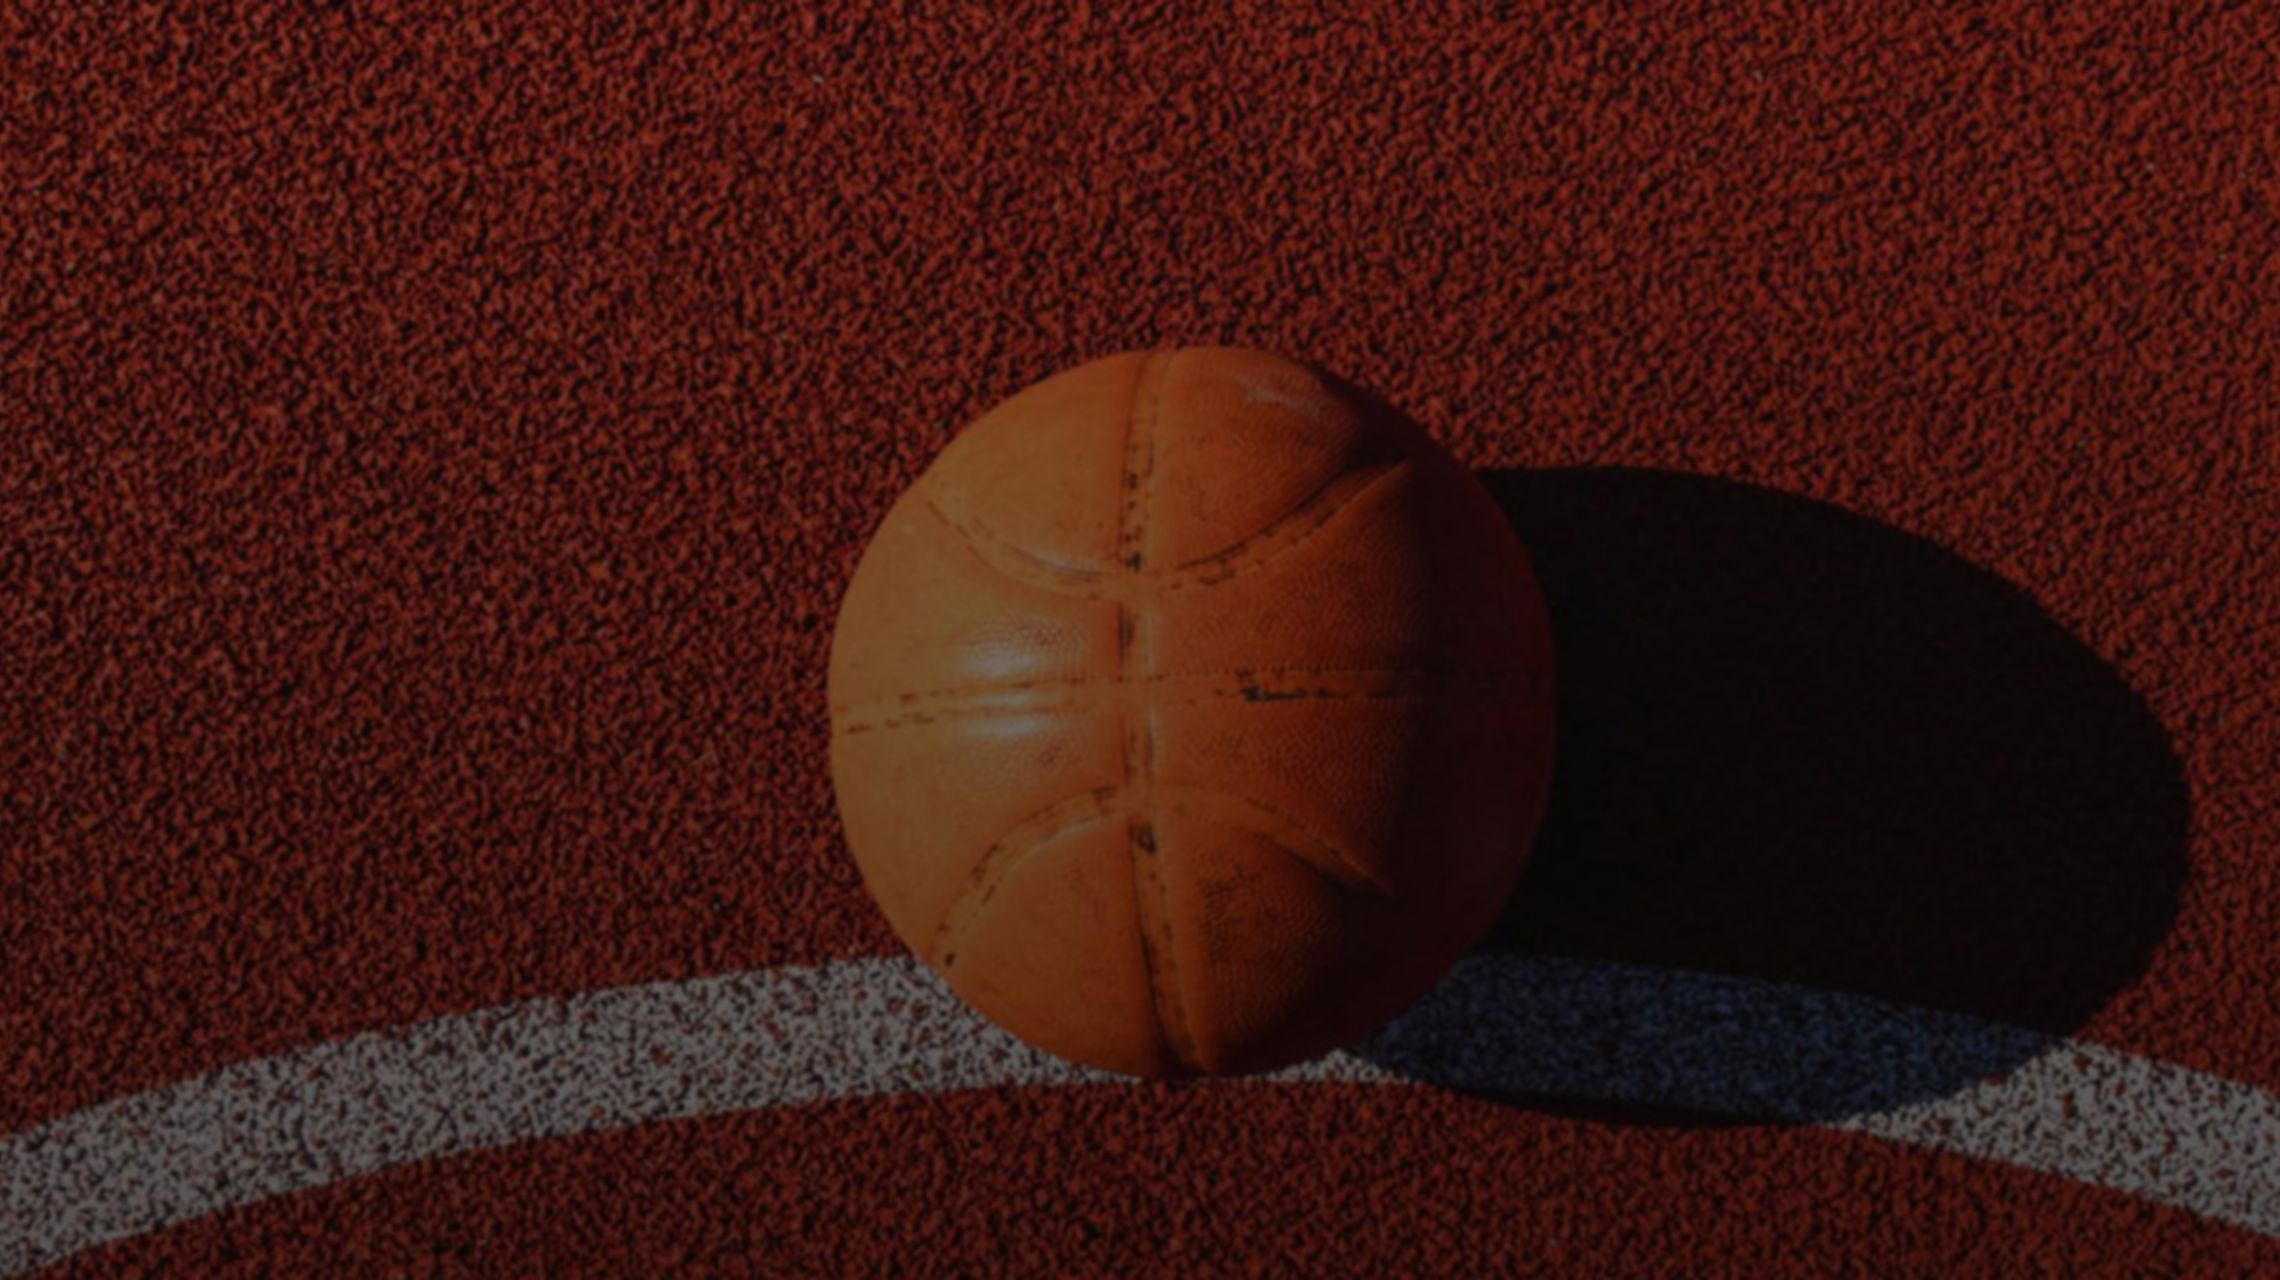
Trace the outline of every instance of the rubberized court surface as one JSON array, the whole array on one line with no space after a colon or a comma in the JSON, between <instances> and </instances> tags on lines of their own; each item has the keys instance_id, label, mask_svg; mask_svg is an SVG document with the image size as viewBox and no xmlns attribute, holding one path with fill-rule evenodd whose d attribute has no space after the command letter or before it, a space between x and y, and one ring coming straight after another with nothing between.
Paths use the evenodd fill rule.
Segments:
<instances>
[{"instance_id":1,"label":"rubberized court surface","mask_svg":"<svg viewBox=\"0 0 2280 1280\"><path fill-rule=\"evenodd\" d=\"M637 15L354 5L291 21L262 11L0 7L0 1270L63 1274L468 1273L2253 1275L2280 1271L2280 194L2280 10L2259 3L1948 6L1099 6L666 8ZM1080 1076L997 1038L901 956L843 849L826 778L825 658L834 606L870 528L960 423L1046 373L1117 349L1241 343L1314 361L1402 404L1481 474L1537 556L1561 647L1562 762L1538 857L1496 933L1426 1004L1376 1038L1277 1080L1145 1086Z\"/></svg>"}]
</instances>

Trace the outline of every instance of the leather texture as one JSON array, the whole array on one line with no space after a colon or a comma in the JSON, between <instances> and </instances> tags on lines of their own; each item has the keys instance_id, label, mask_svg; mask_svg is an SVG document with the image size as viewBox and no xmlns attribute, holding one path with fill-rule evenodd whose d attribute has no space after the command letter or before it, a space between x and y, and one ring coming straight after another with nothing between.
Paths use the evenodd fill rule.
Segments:
<instances>
[{"instance_id":1,"label":"leather texture","mask_svg":"<svg viewBox=\"0 0 2280 1280\"><path fill-rule=\"evenodd\" d=\"M1188 349L1118 355L1067 371L1019 393L967 428L889 511L843 598L831 659L832 767L848 840L868 886L898 935L981 1013L1042 1049L1094 1066L1145 1076L1255 1071L1310 1057L1364 1034L1425 992L1487 928L1516 881L1545 802L1553 741L1551 635L1524 551L1479 483L1399 412L1309 367L1248 350Z\"/></svg>"}]
</instances>

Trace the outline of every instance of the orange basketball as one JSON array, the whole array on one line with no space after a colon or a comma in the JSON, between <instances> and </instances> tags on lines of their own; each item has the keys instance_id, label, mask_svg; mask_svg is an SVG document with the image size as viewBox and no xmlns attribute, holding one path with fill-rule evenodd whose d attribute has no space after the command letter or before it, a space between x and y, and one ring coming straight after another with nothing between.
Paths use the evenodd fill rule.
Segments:
<instances>
[{"instance_id":1,"label":"orange basketball","mask_svg":"<svg viewBox=\"0 0 2280 1280\"><path fill-rule=\"evenodd\" d=\"M1515 883L1545 800L1553 733L1550 634L1528 561L1496 506L1471 475L1397 412L1308 367L1247 350L1197 349L1116 355L1060 374L1019 393L967 428L887 514L843 599L831 657L832 769L851 850L893 929L970 1004L1025 1041L1083 1063L1146 1076L1259 1070L1313 1056L1365 1033L1427 991L1486 929Z\"/></svg>"}]
</instances>

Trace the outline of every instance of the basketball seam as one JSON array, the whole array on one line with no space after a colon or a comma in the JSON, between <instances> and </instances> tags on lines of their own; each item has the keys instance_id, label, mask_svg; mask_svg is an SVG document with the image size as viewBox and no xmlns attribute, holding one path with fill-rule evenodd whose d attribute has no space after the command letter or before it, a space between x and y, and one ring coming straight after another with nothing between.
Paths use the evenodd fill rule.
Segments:
<instances>
[{"instance_id":1,"label":"basketball seam","mask_svg":"<svg viewBox=\"0 0 2280 1280\"><path fill-rule=\"evenodd\" d=\"M1031 552L984 524L960 520L930 494L921 494L922 503L988 568L1009 581L1054 595L1082 599L1117 598L1107 584L1134 583L1133 590L1175 593L1219 585L1268 566L1310 541L1347 509L1395 475L1415 465L1416 460L1407 458L1373 467L1348 469L1327 481L1307 503L1221 551L1156 574L1062 565ZM1302 532L1220 575L1213 572L1240 550L1262 542L1273 542L1286 527L1304 526ZM1362 476L1349 493L1340 491L1340 482Z\"/></svg>"},{"instance_id":2,"label":"basketball seam","mask_svg":"<svg viewBox=\"0 0 2280 1280\"><path fill-rule=\"evenodd\" d=\"M997 891L1030 856L1067 833L1125 812L1115 804L1117 788L1099 788L1057 799L1020 819L996 839L969 871L966 883L954 898L935 929L931 961L946 971L955 963L957 953L978 924ZM1078 816L1055 822L1064 810L1074 811ZM1033 838L1022 839L1032 826L1038 828Z\"/></svg>"},{"instance_id":3,"label":"basketball seam","mask_svg":"<svg viewBox=\"0 0 2280 1280\"><path fill-rule=\"evenodd\" d=\"M931 493L920 493L922 504L968 547L985 566L1011 582L1056 594L1078 598L1102 598L1102 592L1082 590L1081 585L1099 582L1111 576L1104 570L1059 564L1034 553L982 523L963 521L943 506ZM993 556L996 551L1018 559L1022 567L1010 568Z\"/></svg>"},{"instance_id":4,"label":"basketball seam","mask_svg":"<svg viewBox=\"0 0 2280 1280\"><path fill-rule=\"evenodd\" d=\"M1093 709L1125 684L1157 686L1196 681L1235 679L1197 693L1172 698L1154 697L1152 704L1159 707L1192 707L1230 700L1254 703L1403 701L1426 702L1459 699L1501 700L1527 693L1517 682L1469 678L1425 670L1352 668L1296 669L1278 668L1156 676L1130 682L1088 680L969 686L901 696L837 709L839 734L857 734L995 716L1045 715ZM1263 690L1252 681L1277 675L1356 676L1435 676L1445 680L1441 687L1413 689L1333 689ZM1062 695L1050 701L995 703L986 700L1030 691Z\"/></svg>"},{"instance_id":5,"label":"basketball seam","mask_svg":"<svg viewBox=\"0 0 2280 1280\"><path fill-rule=\"evenodd\" d=\"M1158 673L1149 677L1147 683L1171 683L1236 676L1435 676L1454 682L1474 682L1491 694L1506 691L1512 684L1531 683L1519 678L1521 673L1478 673L1430 667L1386 667L1294 664L1269 667L1229 667ZM892 705L908 705L919 700L936 699L957 700L965 697L1039 690L1078 690L1113 687L1117 682L1088 676L1077 677L1000 681L945 686L838 705L831 708L833 714L843 716L859 709Z\"/></svg>"},{"instance_id":6,"label":"basketball seam","mask_svg":"<svg viewBox=\"0 0 2280 1280\"><path fill-rule=\"evenodd\" d=\"M1387 478L1414 465L1415 460L1406 458L1369 467L1355 467L1331 476L1290 511L1218 551L1181 564L1156 587L1160 593L1175 593L1219 585L1263 568L1302 545ZM1258 547L1257 554L1245 555Z\"/></svg>"},{"instance_id":7,"label":"basketball seam","mask_svg":"<svg viewBox=\"0 0 2280 1280\"><path fill-rule=\"evenodd\" d=\"M1253 701L1272 704L1309 702L1435 702L1460 699L1497 701L1516 694L1509 690L1483 689L1466 691L1365 692L1361 691L1305 691L1252 700L1241 690L1223 690L1167 700L1159 698L1152 704L1158 707L1187 708L1227 701ZM839 733L851 735L927 726L946 721L980 720L995 716L1047 715L1088 710L1101 706L1099 699L1078 697L1050 703L1010 707L955 705L880 719L850 722L840 727Z\"/></svg>"},{"instance_id":8,"label":"basketball seam","mask_svg":"<svg viewBox=\"0 0 2280 1280\"><path fill-rule=\"evenodd\" d=\"M1369 867L1289 813L1248 796L1217 787L1181 785L1169 789L1169 805L1176 810L1184 802L1202 800L1219 809L1218 813L1204 812L1197 815L1261 837L1282 853L1335 886L1393 900L1398 897L1393 886ZM1316 855L1302 851L1302 845Z\"/></svg>"},{"instance_id":9,"label":"basketball seam","mask_svg":"<svg viewBox=\"0 0 2280 1280\"><path fill-rule=\"evenodd\" d=\"M1202 1066L1180 979L1165 862L1153 829L1155 707L1152 688L1138 712L1139 724L1126 723L1126 785L1142 812L1126 818L1135 913L1150 1006L1166 1049L1177 1065L1192 1069ZM1125 504L1117 551L1119 573L1142 582L1131 598L1117 599L1119 638L1118 684L1153 685L1154 639L1153 595L1145 578L1154 492L1153 482L1163 405L1179 351L1164 355L1151 392L1145 363L1135 386L1135 401L1128 415L1122 498ZM1127 718L1135 714L1128 704L1119 713ZM1143 424L1142 395L1149 395ZM1151 937L1152 926L1161 928L1161 937Z\"/></svg>"},{"instance_id":10,"label":"basketball seam","mask_svg":"<svg viewBox=\"0 0 2280 1280\"><path fill-rule=\"evenodd\" d=\"M1132 673L1130 653L1136 630L1135 612L1162 595L1219 585L1279 561L1312 541L1343 513L1394 476L1414 467L1419 460L1408 456L1371 467L1353 467L1332 476L1288 512L1226 547L1159 573L1147 572L1145 552L1153 465L1165 386L1179 351L1165 353L1147 415L1144 466L1137 464L1131 433L1140 428L1141 404L1153 360L1145 358L1135 380L1135 401L1128 422L1117 561L1106 569L1060 566L1021 547L981 521L964 522L922 487L919 501L984 568L1013 583L1060 597L1115 602L1120 666L1115 685L1153 686L1193 674ZM1137 745L1131 728L1125 730L1126 764L1123 784L1057 800L1018 823L985 852L936 930L938 964L947 970L1000 886L1032 855L1066 831L1119 814L1126 816L1135 907L1149 1002L1167 1051L1182 1067L1203 1068L1174 958L1169 895L1161 863L1143 867L1142 858L1161 858L1147 819L1153 816L1153 728L1156 700L1151 694ZM1214 788L1176 787L1174 796L1214 801L1245 816L1228 824L1249 832L1334 886L1392 897L1392 887L1293 817L1252 799ZM1427 669L1297 667L1233 668L1208 675L1434 674ZM1076 821L1050 824L1033 839L1012 845L1024 828L1069 805L1092 811ZM1503 678L1450 675L1451 680L1481 679L1495 696L1510 692ZM1313 691L1293 696L1332 701L1361 696ZM1010 691L1007 685L969 686L971 697ZM1063 682L1071 690L1092 690L1109 684L1096 680ZM1156 910L1143 906L1144 880L1154 882ZM1162 920L1161 947L1150 939L1150 916ZM902 696L907 700L954 692L944 690ZM1414 694L1439 699L1454 691ZM875 726L841 726L843 734ZM1240 689L1212 696L1242 696Z\"/></svg>"},{"instance_id":11,"label":"basketball seam","mask_svg":"<svg viewBox=\"0 0 2280 1280\"><path fill-rule=\"evenodd\" d=\"M933 931L932 962L947 970L1002 885L1033 855L1063 835L1109 818L1132 816L1132 809L1120 803L1128 793L1125 787L1101 787L1060 798L1024 816L993 841ZM1166 811L1191 810L1199 799L1218 811L1197 814L1261 837L1286 856L1335 886L1391 899L1397 896L1391 886L1352 856L1287 812L1222 788L1183 784L1164 789ZM1065 821L1048 821L1065 809L1077 814ZM1018 839L1031 827L1038 827L1034 838ZM1316 849L1321 857L1309 857L1300 846Z\"/></svg>"}]
</instances>

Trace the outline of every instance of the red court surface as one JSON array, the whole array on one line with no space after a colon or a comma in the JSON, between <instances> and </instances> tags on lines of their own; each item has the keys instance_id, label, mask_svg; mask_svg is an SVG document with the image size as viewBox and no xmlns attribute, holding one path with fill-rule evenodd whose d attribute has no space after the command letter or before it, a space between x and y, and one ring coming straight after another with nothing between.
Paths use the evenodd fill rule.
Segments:
<instances>
[{"instance_id":1,"label":"red court surface","mask_svg":"<svg viewBox=\"0 0 2280 1280\"><path fill-rule=\"evenodd\" d=\"M349 5L302 18L216 7L0 6L0 1263L67 1274L1816 1275L2280 1275L2280 42L2271 4L1944 5L760 6L642 12ZM1399 403L1484 477L1538 557L1562 652L1562 764L1537 861L1484 954L1693 991L1607 1031L1553 983L1509 989L1435 1048L1357 1050L1395 1082L1058 1083L1036 1064L918 1081L868 1039L767 1049L837 1066L679 1104L664 1043L627 1039L666 1100L621 1108L588 992L716 978L741 982L901 953L847 858L827 781L824 669L835 605L870 530L961 422L1052 371L1121 349L1240 344L1311 360ZM397 1098L387 1072L310 1067L340 1041L434 1049L425 1019L570 1009L529 1039L598 1092L426 1097L426 1120L316 1138L272 1191L219 1175L180 1193L147 1172L291 1151L314 1095ZM2020 1137L1896 1140L1860 1118L1956 1104L1985 1075L2037 1118ZM1746 1069L1705 1050L1763 998L1824 1010ZM1828 1019L1892 1007L1987 1051L1944 1058L1904 1035L1827 1045ZM103 1108L173 1087L243 1105L165 1133ZM2107 1097L2032 1083L2086 1063L2131 1064ZM892 1035L824 1000L802 1025ZM521 1053L469 1032L470 1079ZM1507 1035L1492 1024L1519 999L1551 1011ZM1857 1068L1872 1082L1843 1097L1812 1083ZM1879 1085L1880 1055L1933 1065ZM1519 1059L1584 1057L1554 1082Z\"/></svg>"}]
</instances>

